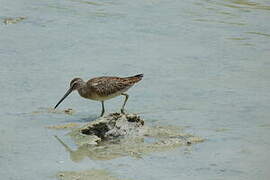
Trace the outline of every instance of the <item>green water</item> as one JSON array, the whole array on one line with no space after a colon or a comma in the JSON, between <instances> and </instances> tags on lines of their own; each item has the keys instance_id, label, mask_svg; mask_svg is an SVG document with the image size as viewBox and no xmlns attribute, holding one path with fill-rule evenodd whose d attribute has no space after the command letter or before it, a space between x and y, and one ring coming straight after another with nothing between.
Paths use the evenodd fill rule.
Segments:
<instances>
[{"instance_id":1,"label":"green water","mask_svg":"<svg viewBox=\"0 0 270 180\"><path fill-rule=\"evenodd\" d=\"M270 69L270 2L265 0L250 1L242 0L140 0L136 1L112 0L65 0L61 1L51 0L36 1L32 0L0 0L0 95L0 179L22 180L51 179L60 171L81 171L95 169L105 169L122 179L147 180L166 179L170 180L219 179L269 179L270 119ZM53 137L56 135L69 144L74 151L77 147L65 135L69 130L53 130L45 127L67 123L84 123L97 117L100 113L100 103L83 99L74 93L60 105L60 109L72 108L77 112L71 115L60 113L32 113L54 106L67 89L71 78L80 77L86 80L93 77L106 75L129 76L144 72L144 79L129 91L130 98L127 104L128 111L140 114L146 121L147 125L165 125L185 127L185 131L207 139L205 142L187 147L180 147L170 151L152 153L141 158L122 157L106 161L101 161L85 158L77 162L71 160L68 151ZM119 97L105 103L108 112L119 111L124 97ZM21 21L14 24L5 24L4 19L12 17L27 17Z\"/></svg>"}]
</instances>

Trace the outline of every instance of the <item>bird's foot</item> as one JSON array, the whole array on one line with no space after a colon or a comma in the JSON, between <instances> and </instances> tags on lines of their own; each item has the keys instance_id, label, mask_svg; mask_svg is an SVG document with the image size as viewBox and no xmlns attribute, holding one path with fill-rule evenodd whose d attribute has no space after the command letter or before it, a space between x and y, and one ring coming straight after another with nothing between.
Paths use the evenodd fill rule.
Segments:
<instances>
[{"instance_id":1,"label":"bird's foot","mask_svg":"<svg viewBox=\"0 0 270 180\"><path fill-rule=\"evenodd\" d=\"M126 114L126 111L123 109L121 109L121 114Z\"/></svg>"},{"instance_id":2,"label":"bird's foot","mask_svg":"<svg viewBox=\"0 0 270 180\"><path fill-rule=\"evenodd\" d=\"M104 112L102 112L99 117L103 117L104 116Z\"/></svg>"}]
</instances>

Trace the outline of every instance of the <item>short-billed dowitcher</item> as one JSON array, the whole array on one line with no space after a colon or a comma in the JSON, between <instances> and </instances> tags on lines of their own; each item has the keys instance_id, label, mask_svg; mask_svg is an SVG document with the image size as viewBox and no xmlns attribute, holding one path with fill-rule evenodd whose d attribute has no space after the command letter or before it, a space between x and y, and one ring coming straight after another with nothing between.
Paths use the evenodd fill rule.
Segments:
<instances>
[{"instance_id":1,"label":"short-billed dowitcher","mask_svg":"<svg viewBox=\"0 0 270 180\"><path fill-rule=\"evenodd\" d=\"M122 78L118 77L107 77L109 76L98 77L91 79L86 82L85 82L80 78L74 78L70 83L70 88L56 105L54 108L58 108L57 107L72 91L77 90L80 95L81 96L85 98L93 100L100 101L102 105L102 111L100 116L103 116L105 111L104 105L104 101L115 97L121 95L125 96L125 99L120 112L124 114L124 108L128 99L129 95L125 93L128 89L132 87L133 85L141 80L143 76L143 74L139 74L131 77L126 77Z\"/></svg>"}]
</instances>

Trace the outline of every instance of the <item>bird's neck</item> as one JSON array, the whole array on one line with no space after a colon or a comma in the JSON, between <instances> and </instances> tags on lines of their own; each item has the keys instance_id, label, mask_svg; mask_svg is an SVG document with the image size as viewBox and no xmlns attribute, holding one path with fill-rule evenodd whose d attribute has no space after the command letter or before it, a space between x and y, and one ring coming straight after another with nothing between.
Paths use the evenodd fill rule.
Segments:
<instances>
[{"instance_id":1,"label":"bird's neck","mask_svg":"<svg viewBox=\"0 0 270 180\"><path fill-rule=\"evenodd\" d=\"M85 98L89 98L88 97L90 93L88 88L87 87L85 82L82 82L77 90L80 95L81 96Z\"/></svg>"}]
</instances>

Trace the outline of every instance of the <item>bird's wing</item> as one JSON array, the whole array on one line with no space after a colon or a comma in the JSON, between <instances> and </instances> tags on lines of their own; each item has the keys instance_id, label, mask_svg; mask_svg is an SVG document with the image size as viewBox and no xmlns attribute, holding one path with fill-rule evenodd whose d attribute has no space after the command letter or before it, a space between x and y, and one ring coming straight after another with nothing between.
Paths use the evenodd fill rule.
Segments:
<instances>
[{"instance_id":1,"label":"bird's wing","mask_svg":"<svg viewBox=\"0 0 270 180\"><path fill-rule=\"evenodd\" d=\"M91 89L100 96L107 96L111 94L113 94L126 89L130 88L134 83L133 83L129 81L125 78L113 77L97 77L99 78L94 78L88 81L87 84L90 88Z\"/></svg>"}]
</instances>

